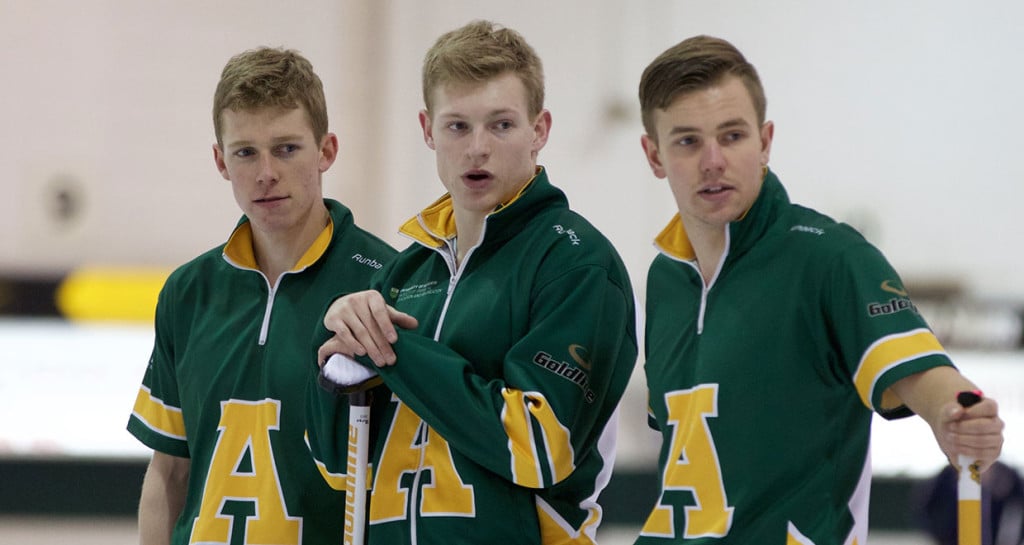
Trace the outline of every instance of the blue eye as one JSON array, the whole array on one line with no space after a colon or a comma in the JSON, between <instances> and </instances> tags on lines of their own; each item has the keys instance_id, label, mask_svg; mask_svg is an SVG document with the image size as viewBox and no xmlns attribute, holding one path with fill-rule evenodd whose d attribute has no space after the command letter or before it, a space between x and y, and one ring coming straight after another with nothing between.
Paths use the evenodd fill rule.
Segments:
<instances>
[{"instance_id":1,"label":"blue eye","mask_svg":"<svg viewBox=\"0 0 1024 545\"><path fill-rule=\"evenodd\" d=\"M234 154L237 157L242 158L249 157L255 154L255 150L251 148L247 147L235 151Z\"/></svg>"},{"instance_id":2,"label":"blue eye","mask_svg":"<svg viewBox=\"0 0 1024 545\"><path fill-rule=\"evenodd\" d=\"M735 143L741 141L745 139L747 135L744 131L732 131L723 134L720 139L723 144L728 144Z\"/></svg>"}]
</instances>

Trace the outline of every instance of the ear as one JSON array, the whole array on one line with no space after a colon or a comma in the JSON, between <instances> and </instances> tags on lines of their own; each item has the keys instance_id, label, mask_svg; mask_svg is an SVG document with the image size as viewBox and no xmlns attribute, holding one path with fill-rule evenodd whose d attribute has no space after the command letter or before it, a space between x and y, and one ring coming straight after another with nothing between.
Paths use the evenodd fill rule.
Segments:
<instances>
[{"instance_id":1,"label":"ear","mask_svg":"<svg viewBox=\"0 0 1024 545\"><path fill-rule=\"evenodd\" d=\"M425 143L432 150L436 150L432 132L432 122L427 110L421 110L418 116L420 125L422 130Z\"/></svg>"},{"instance_id":2,"label":"ear","mask_svg":"<svg viewBox=\"0 0 1024 545\"><path fill-rule=\"evenodd\" d=\"M774 124L770 121L766 121L762 126L760 131L761 143L761 162L762 166L766 166L769 162L771 146L774 133Z\"/></svg>"},{"instance_id":3,"label":"ear","mask_svg":"<svg viewBox=\"0 0 1024 545\"><path fill-rule=\"evenodd\" d=\"M319 171L322 173L327 171L337 158L339 147L337 136L333 133L327 133L323 138L320 147Z\"/></svg>"},{"instance_id":4,"label":"ear","mask_svg":"<svg viewBox=\"0 0 1024 545\"><path fill-rule=\"evenodd\" d=\"M538 115L534 122L534 138L532 147L532 151L535 155L545 146L550 132L552 122L552 118L549 110L543 109Z\"/></svg>"},{"instance_id":5,"label":"ear","mask_svg":"<svg viewBox=\"0 0 1024 545\"><path fill-rule=\"evenodd\" d=\"M215 165L223 178L230 181L229 173L227 168L223 151L217 143L214 143L212 147L214 155Z\"/></svg>"},{"instance_id":6,"label":"ear","mask_svg":"<svg viewBox=\"0 0 1024 545\"><path fill-rule=\"evenodd\" d=\"M660 179L666 178L666 173L660 157L657 141L646 133L641 136L641 145L644 151L645 155L654 175Z\"/></svg>"}]
</instances>

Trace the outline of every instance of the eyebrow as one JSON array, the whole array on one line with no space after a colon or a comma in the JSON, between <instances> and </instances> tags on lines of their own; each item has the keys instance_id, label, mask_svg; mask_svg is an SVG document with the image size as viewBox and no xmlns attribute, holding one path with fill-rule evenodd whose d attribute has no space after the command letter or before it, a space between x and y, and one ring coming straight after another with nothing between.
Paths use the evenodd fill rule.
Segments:
<instances>
[{"instance_id":1,"label":"eyebrow","mask_svg":"<svg viewBox=\"0 0 1024 545\"><path fill-rule=\"evenodd\" d=\"M284 135L277 137L271 138L271 145L277 145L289 142L298 142L302 140L303 136L299 134L295 134L293 135ZM226 148L236 148L252 146L253 142L250 140L239 140L225 143Z\"/></svg>"},{"instance_id":2,"label":"eyebrow","mask_svg":"<svg viewBox=\"0 0 1024 545\"><path fill-rule=\"evenodd\" d=\"M498 108L487 112L486 117L490 118L511 115L515 115L519 112L514 108ZM459 112L447 112L443 113L439 113L438 118L441 119L462 119L468 117L467 115Z\"/></svg>"},{"instance_id":3,"label":"eyebrow","mask_svg":"<svg viewBox=\"0 0 1024 545\"><path fill-rule=\"evenodd\" d=\"M749 127L750 125L744 118L734 118L721 123L715 129L719 131L727 129L742 127ZM698 128L689 126L674 126L669 132L669 136L690 133L701 132Z\"/></svg>"}]
</instances>

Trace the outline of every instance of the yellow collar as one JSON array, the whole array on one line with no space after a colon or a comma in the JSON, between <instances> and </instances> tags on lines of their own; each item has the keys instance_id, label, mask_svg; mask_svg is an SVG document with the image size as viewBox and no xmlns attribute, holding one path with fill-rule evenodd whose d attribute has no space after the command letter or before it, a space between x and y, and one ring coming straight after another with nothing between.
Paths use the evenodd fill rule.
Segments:
<instances>
[{"instance_id":1,"label":"yellow collar","mask_svg":"<svg viewBox=\"0 0 1024 545\"><path fill-rule=\"evenodd\" d=\"M442 246L446 240L450 240L457 235L453 201L450 194L446 193L424 209L417 215L404 222L398 231L427 246L435 248ZM519 199L541 171L543 167L538 167L535 174L512 198L496 207L488 216L495 214L506 208Z\"/></svg>"},{"instance_id":2,"label":"yellow collar","mask_svg":"<svg viewBox=\"0 0 1024 545\"><path fill-rule=\"evenodd\" d=\"M245 221L236 228L225 245L223 253L228 259L239 266L255 270L259 270L254 250L252 227L249 221ZM295 265L289 272L295 272L303 270L313 264L326 252L333 235L333 218L329 218L328 223Z\"/></svg>"},{"instance_id":3,"label":"yellow collar","mask_svg":"<svg viewBox=\"0 0 1024 545\"><path fill-rule=\"evenodd\" d=\"M682 260L691 261L696 259L696 255L678 212L655 239L655 246L661 251L671 256Z\"/></svg>"}]
</instances>

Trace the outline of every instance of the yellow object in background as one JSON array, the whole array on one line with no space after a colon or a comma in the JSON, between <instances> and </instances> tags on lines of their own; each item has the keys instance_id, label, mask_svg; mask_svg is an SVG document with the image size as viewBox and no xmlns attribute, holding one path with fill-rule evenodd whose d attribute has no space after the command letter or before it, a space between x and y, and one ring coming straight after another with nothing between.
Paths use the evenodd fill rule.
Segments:
<instances>
[{"instance_id":1,"label":"yellow object in background","mask_svg":"<svg viewBox=\"0 0 1024 545\"><path fill-rule=\"evenodd\" d=\"M172 269L151 267L106 267L95 266L76 269L63 279L56 291L56 306L66 319L78 321L111 321L152 323L159 293Z\"/></svg>"}]
</instances>

